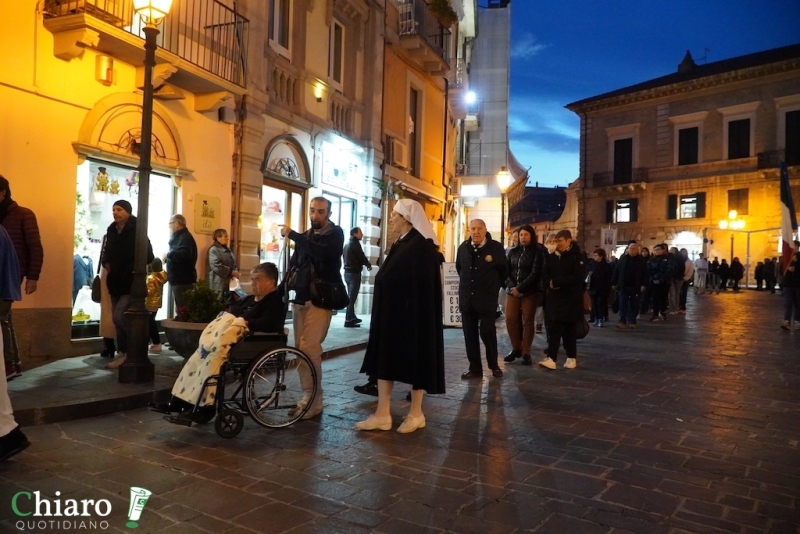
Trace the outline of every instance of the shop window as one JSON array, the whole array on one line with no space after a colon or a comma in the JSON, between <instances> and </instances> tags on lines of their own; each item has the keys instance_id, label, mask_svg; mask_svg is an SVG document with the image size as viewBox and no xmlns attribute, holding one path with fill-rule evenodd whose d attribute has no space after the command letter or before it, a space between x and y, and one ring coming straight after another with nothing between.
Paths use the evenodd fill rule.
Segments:
<instances>
[{"instance_id":1,"label":"shop window","mask_svg":"<svg viewBox=\"0 0 800 534\"><path fill-rule=\"evenodd\" d=\"M606 223L615 223L638 222L638 199L634 198L633 199L613 200L608 200L606 203Z\"/></svg>"},{"instance_id":2,"label":"shop window","mask_svg":"<svg viewBox=\"0 0 800 534\"><path fill-rule=\"evenodd\" d=\"M112 210L114 202L121 200L129 201L133 209L133 215L137 214L139 197L138 173L136 169L102 161L87 160L77 168L76 200L74 237L72 315L72 339L99 337L100 305L91 301L89 289L81 287L92 280L98 271L103 238L113 221ZM167 224L175 209L175 187L171 177L151 172L150 179L148 217L148 236L155 255L160 258L168 252L170 233ZM169 287L165 286L162 306L156 315L159 320L168 317Z\"/></svg>"},{"instance_id":3,"label":"shop window","mask_svg":"<svg viewBox=\"0 0 800 534\"><path fill-rule=\"evenodd\" d=\"M690 165L698 163L698 151L699 127L693 127L678 130L678 165Z\"/></svg>"},{"instance_id":4,"label":"shop window","mask_svg":"<svg viewBox=\"0 0 800 534\"><path fill-rule=\"evenodd\" d=\"M728 211L735 210L738 215L748 215L749 205L749 188L744 188L742 189L728 190Z\"/></svg>"},{"instance_id":5,"label":"shop window","mask_svg":"<svg viewBox=\"0 0 800 534\"><path fill-rule=\"evenodd\" d=\"M678 219L704 218L706 209L706 196L704 192L699 192L686 195L668 195L667 218L671 220Z\"/></svg>"},{"instance_id":6,"label":"shop window","mask_svg":"<svg viewBox=\"0 0 800 534\"><path fill-rule=\"evenodd\" d=\"M269 35L270 45L285 56L291 58L290 52L291 14L292 0L269 0Z\"/></svg>"},{"instance_id":7,"label":"shop window","mask_svg":"<svg viewBox=\"0 0 800 534\"><path fill-rule=\"evenodd\" d=\"M328 73L332 86L336 88L341 92L343 83L344 51L345 29L338 21L333 20L330 30L329 57L329 71Z\"/></svg>"}]
</instances>

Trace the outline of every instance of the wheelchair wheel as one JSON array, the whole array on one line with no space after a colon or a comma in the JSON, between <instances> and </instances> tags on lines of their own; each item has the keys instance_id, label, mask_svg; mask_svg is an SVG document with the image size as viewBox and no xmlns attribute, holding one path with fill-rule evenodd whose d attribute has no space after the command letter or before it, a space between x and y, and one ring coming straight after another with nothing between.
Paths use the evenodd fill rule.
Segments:
<instances>
[{"instance_id":1,"label":"wheelchair wheel","mask_svg":"<svg viewBox=\"0 0 800 534\"><path fill-rule=\"evenodd\" d=\"M279 348L271 351L261 356L252 363L245 380L244 396L248 412L258 424L271 428L285 427L299 420L308 410L312 404L316 393L316 372L309 358L302 352L293 348ZM305 398L300 376L307 378L312 385L309 398Z\"/></svg>"},{"instance_id":2,"label":"wheelchair wheel","mask_svg":"<svg viewBox=\"0 0 800 534\"><path fill-rule=\"evenodd\" d=\"M218 434L219 435L224 438L232 438L238 435L244 427L244 418L242 414L235 410L229 409L224 409L217 416L215 423L215 428Z\"/></svg>"}]
</instances>

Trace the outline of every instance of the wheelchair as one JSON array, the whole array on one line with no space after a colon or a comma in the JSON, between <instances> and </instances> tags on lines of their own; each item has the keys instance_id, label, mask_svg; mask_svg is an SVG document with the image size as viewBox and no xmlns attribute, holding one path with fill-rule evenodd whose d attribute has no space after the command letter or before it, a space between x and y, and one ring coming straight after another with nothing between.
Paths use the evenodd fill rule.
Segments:
<instances>
[{"instance_id":1,"label":"wheelchair","mask_svg":"<svg viewBox=\"0 0 800 534\"><path fill-rule=\"evenodd\" d=\"M207 423L216 417L215 430L222 438L232 438L238 435L244 427L244 415L250 415L255 422L267 428L279 428L286 427L301 419L312 405L317 391L316 371L309 357L298 349L288 346L288 334L284 333L252 333L245 336L231 348L227 360L221 365L219 373L208 377L204 382L197 400L191 409L176 415L168 415L164 418L172 423L189 426L193 423ZM213 405L200 407L199 403L207 388L217 387ZM305 395L301 382L300 372L306 372L312 387L309 398L304 400ZM232 388L234 393L226 396Z\"/></svg>"}]
</instances>

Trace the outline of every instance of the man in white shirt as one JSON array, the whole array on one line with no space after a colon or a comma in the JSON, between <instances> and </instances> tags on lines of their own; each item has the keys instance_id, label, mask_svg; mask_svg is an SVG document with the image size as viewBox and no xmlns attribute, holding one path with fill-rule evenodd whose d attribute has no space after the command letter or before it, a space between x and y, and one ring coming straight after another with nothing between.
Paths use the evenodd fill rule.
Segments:
<instances>
[{"instance_id":1,"label":"man in white shirt","mask_svg":"<svg viewBox=\"0 0 800 534\"><path fill-rule=\"evenodd\" d=\"M680 289L679 300L679 307L678 314L685 314L689 283L694 279L695 264L689 258L687 249L683 248L679 250L684 259L685 268L684 270L683 283Z\"/></svg>"},{"instance_id":2,"label":"man in white shirt","mask_svg":"<svg viewBox=\"0 0 800 534\"><path fill-rule=\"evenodd\" d=\"M704 254L700 252L698 259L694 263L695 279L694 283L696 289L703 290L706 288L706 284L709 264L707 259L705 259Z\"/></svg>"}]
</instances>

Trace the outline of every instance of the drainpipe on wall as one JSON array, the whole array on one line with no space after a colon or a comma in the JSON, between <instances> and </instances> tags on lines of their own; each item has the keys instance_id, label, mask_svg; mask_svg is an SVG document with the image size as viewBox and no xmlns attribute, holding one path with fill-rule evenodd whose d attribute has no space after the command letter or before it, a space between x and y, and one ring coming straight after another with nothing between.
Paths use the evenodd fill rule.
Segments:
<instances>
[{"instance_id":1,"label":"drainpipe on wall","mask_svg":"<svg viewBox=\"0 0 800 534\"><path fill-rule=\"evenodd\" d=\"M230 242L237 244L237 252L239 256L239 265L241 258L241 248L238 243L239 225L235 224L237 216L240 220L240 209L242 189L243 169L243 149L244 121L246 114L246 95L242 95L236 116L236 121L234 127L234 156L233 161L234 171L235 187L231 217L231 231Z\"/></svg>"}]
</instances>

